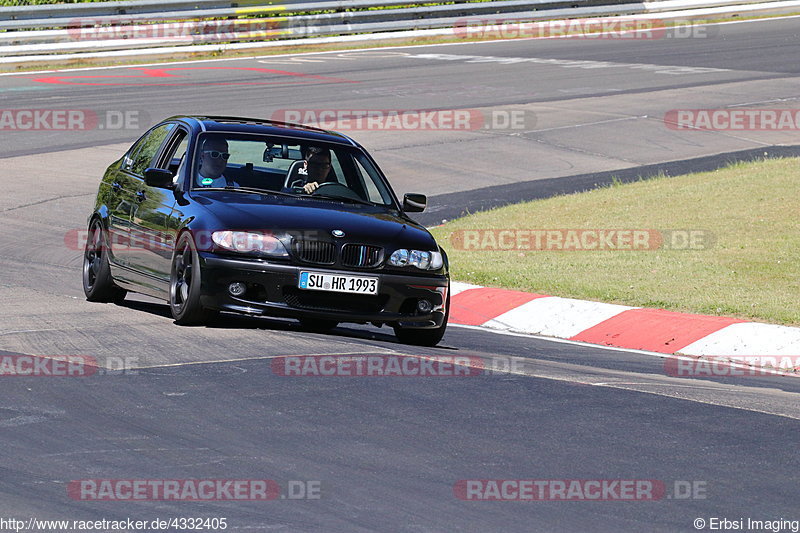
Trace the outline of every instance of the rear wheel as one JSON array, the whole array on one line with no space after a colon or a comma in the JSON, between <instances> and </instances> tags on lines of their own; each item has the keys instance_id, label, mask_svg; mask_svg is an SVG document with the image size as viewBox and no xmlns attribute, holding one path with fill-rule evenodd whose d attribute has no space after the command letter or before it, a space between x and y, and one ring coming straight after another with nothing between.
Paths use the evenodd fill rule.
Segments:
<instances>
[{"instance_id":1,"label":"rear wheel","mask_svg":"<svg viewBox=\"0 0 800 533\"><path fill-rule=\"evenodd\" d=\"M94 220L90 227L85 247L83 263L83 287L87 300L93 302L120 302L125 299L126 291L116 286L111 275L108 259L108 246L100 220Z\"/></svg>"},{"instance_id":2,"label":"rear wheel","mask_svg":"<svg viewBox=\"0 0 800 533\"><path fill-rule=\"evenodd\" d=\"M169 302L172 315L178 325L202 325L212 319L217 313L202 306L200 302L201 276L199 257L194 241L190 233L186 232L179 237L172 260L170 283Z\"/></svg>"},{"instance_id":3,"label":"rear wheel","mask_svg":"<svg viewBox=\"0 0 800 533\"><path fill-rule=\"evenodd\" d=\"M301 318L299 321L303 329L315 332L326 332L334 328L338 325L338 322L333 320Z\"/></svg>"},{"instance_id":4,"label":"rear wheel","mask_svg":"<svg viewBox=\"0 0 800 533\"><path fill-rule=\"evenodd\" d=\"M436 346L442 339L447 326L449 315L450 303L449 288L446 303L446 310L442 325L436 328L428 329L403 328L398 326L393 326L394 331L397 338L401 343L420 346Z\"/></svg>"}]
</instances>

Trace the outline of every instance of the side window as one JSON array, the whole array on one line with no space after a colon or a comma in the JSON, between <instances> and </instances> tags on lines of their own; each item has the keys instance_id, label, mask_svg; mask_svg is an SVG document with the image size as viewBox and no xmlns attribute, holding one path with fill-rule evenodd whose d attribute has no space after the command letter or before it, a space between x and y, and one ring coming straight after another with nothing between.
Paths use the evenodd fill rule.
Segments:
<instances>
[{"instance_id":1,"label":"side window","mask_svg":"<svg viewBox=\"0 0 800 533\"><path fill-rule=\"evenodd\" d=\"M365 189L368 196L368 200L375 203L384 203L384 198L382 197L375 184L366 171L356 159L356 166L361 182L365 185Z\"/></svg>"},{"instance_id":2,"label":"side window","mask_svg":"<svg viewBox=\"0 0 800 533\"><path fill-rule=\"evenodd\" d=\"M149 134L149 132L138 139L125 155L121 168L123 170L130 171L136 155L142 145L144 140Z\"/></svg>"},{"instance_id":3,"label":"side window","mask_svg":"<svg viewBox=\"0 0 800 533\"><path fill-rule=\"evenodd\" d=\"M189 139L188 132L182 128L178 128L164 150L157 163L158 168L168 169L175 175L178 169L181 165L185 156Z\"/></svg>"},{"instance_id":4,"label":"side window","mask_svg":"<svg viewBox=\"0 0 800 533\"><path fill-rule=\"evenodd\" d=\"M367 196L366 200L376 203L387 205L392 204L391 196L381 182L377 172L367 159L360 155L356 155L353 159L356 175L363 189Z\"/></svg>"},{"instance_id":5,"label":"side window","mask_svg":"<svg viewBox=\"0 0 800 533\"><path fill-rule=\"evenodd\" d=\"M335 150L331 150L331 171L328 177L334 179L338 182L346 185L344 178L344 173L337 153Z\"/></svg>"},{"instance_id":6,"label":"side window","mask_svg":"<svg viewBox=\"0 0 800 533\"><path fill-rule=\"evenodd\" d=\"M155 128L139 141L138 145L132 152L131 161L129 170L136 174L142 175L145 169L151 164L161 145L175 125L173 124L165 124Z\"/></svg>"}]
</instances>

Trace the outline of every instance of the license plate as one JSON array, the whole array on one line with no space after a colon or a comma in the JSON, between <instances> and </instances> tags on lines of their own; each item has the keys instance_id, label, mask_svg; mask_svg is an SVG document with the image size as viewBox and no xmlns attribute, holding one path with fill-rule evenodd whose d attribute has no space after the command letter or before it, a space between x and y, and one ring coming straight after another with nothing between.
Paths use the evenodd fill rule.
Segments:
<instances>
[{"instance_id":1,"label":"license plate","mask_svg":"<svg viewBox=\"0 0 800 533\"><path fill-rule=\"evenodd\" d=\"M315 272L301 271L298 286L300 289L363 294L374 295L378 293L378 278L374 277L356 276L345 275Z\"/></svg>"}]
</instances>

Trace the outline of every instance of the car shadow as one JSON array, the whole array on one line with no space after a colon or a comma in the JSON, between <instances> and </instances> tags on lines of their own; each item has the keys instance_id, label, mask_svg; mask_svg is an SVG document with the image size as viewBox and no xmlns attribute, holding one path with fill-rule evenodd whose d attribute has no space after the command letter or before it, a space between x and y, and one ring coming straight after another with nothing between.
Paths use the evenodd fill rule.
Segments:
<instances>
[{"instance_id":1,"label":"car shadow","mask_svg":"<svg viewBox=\"0 0 800 533\"><path fill-rule=\"evenodd\" d=\"M206 328L241 329L256 329L280 331L291 331L324 338L337 337L345 339L355 339L369 341L384 342L413 349L418 349L421 347L400 343L390 326L380 328L370 325L362 325L350 324L340 325L326 332L313 331L305 328L296 320L288 318L281 319L273 317L259 317L244 315L239 315L235 313L221 313L214 321L208 324ZM436 349L453 350L458 350L458 348L439 344Z\"/></svg>"},{"instance_id":2,"label":"car shadow","mask_svg":"<svg viewBox=\"0 0 800 533\"><path fill-rule=\"evenodd\" d=\"M117 303L118 306L159 316L166 318L172 318L169 305L152 302L148 302L136 300L126 299L124 301Z\"/></svg>"},{"instance_id":3,"label":"car shadow","mask_svg":"<svg viewBox=\"0 0 800 533\"><path fill-rule=\"evenodd\" d=\"M357 328L351 328L346 325L342 325L325 332L314 331L304 328L296 319L257 316L239 315L235 313L222 313L205 327L212 329L218 328L225 329L257 329L275 331L289 331L326 338L335 337L374 341L389 342L399 344L391 329L384 329L384 333L374 326L369 329Z\"/></svg>"},{"instance_id":4,"label":"car shadow","mask_svg":"<svg viewBox=\"0 0 800 533\"><path fill-rule=\"evenodd\" d=\"M400 343L387 325L382 328L370 326L368 330L363 327L347 327L350 325L341 325L327 332L318 332L305 329L295 319L244 315L232 313L221 313L206 325L196 327L209 329L248 330L259 330L281 332L289 331L317 336L323 338L338 337L344 339L384 342L396 345L414 347ZM121 307L162 317L172 319L169 304L135 299L127 299L117 304ZM439 344L438 349L457 350L457 348Z\"/></svg>"}]
</instances>

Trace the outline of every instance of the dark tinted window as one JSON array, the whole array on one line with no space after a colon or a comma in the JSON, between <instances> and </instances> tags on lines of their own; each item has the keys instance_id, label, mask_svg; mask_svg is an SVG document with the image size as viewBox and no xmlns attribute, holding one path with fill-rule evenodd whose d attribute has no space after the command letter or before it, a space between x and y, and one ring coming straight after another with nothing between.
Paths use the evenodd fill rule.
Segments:
<instances>
[{"instance_id":1,"label":"dark tinted window","mask_svg":"<svg viewBox=\"0 0 800 533\"><path fill-rule=\"evenodd\" d=\"M173 124L165 124L155 128L143 137L132 150L131 153L129 170L134 173L142 175L145 169L149 167L164 140L175 125Z\"/></svg>"}]
</instances>

